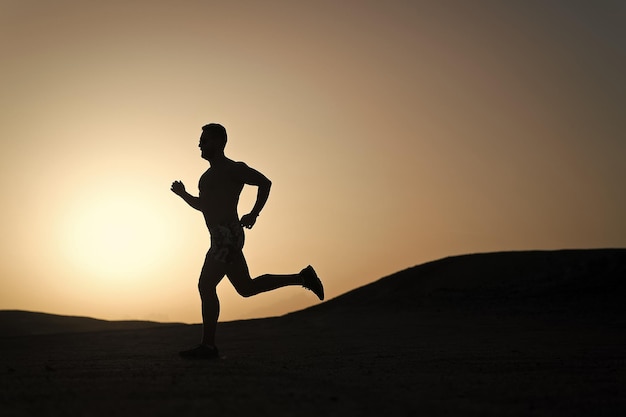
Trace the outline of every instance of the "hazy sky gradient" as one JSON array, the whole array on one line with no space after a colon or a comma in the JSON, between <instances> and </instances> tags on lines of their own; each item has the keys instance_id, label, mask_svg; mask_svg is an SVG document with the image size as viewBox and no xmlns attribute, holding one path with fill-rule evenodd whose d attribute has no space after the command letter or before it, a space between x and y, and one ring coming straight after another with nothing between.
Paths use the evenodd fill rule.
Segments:
<instances>
[{"instance_id":1,"label":"hazy sky gradient","mask_svg":"<svg viewBox=\"0 0 626 417\"><path fill-rule=\"evenodd\" d=\"M415 264L455 254L507 250L608 247L626 247L626 163L626 5L620 1L311 1L220 2L204 1L0 1L1 170L0 307L117 319L129 318L200 322L196 281L209 241L202 217L168 190L172 180L180 179L196 194L198 178L207 167L196 147L202 124L222 122L230 133L226 154L264 172L274 183L270 199L256 226L247 234L245 251L252 274L293 272L313 263L324 281L329 298ZM282 314L316 303L314 294L293 287L242 300L225 280L220 287L223 320ZM242 197L240 215L249 211L255 194L251 188Z\"/></svg>"}]
</instances>

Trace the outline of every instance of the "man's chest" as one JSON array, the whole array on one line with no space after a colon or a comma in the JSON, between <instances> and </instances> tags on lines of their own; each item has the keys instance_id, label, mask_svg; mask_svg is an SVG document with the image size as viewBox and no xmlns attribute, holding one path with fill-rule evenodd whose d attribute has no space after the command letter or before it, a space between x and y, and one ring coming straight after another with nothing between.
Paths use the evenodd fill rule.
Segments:
<instances>
[{"instance_id":1,"label":"man's chest","mask_svg":"<svg viewBox=\"0 0 626 417\"><path fill-rule=\"evenodd\" d=\"M198 188L201 194L204 193L209 193L214 190L219 186L219 177L214 171L208 170L200 177L200 179L198 184Z\"/></svg>"},{"instance_id":2,"label":"man's chest","mask_svg":"<svg viewBox=\"0 0 626 417\"><path fill-rule=\"evenodd\" d=\"M237 183L227 170L219 170L211 168L204 173L200 178L198 186L200 194L211 195L225 193L235 192L240 188Z\"/></svg>"}]
</instances>

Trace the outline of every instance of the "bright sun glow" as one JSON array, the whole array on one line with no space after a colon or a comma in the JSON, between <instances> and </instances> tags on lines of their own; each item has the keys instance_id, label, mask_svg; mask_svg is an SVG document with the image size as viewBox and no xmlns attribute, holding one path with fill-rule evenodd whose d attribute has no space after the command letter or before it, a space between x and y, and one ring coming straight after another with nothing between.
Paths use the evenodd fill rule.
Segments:
<instances>
[{"instance_id":1,"label":"bright sun glow","mask_svg":"<svg viewBox=\"0 0 626 417\"><path fill-rule=\"evenodd\" d=\"M121 196L113 196L94 199L79 205L67 221L65 248L71 262L82 272L93 278L116 282L120 280L135 279L154 271L165 250L167 240L162 220L146 202Z\"/></svg>"}]
</instances>

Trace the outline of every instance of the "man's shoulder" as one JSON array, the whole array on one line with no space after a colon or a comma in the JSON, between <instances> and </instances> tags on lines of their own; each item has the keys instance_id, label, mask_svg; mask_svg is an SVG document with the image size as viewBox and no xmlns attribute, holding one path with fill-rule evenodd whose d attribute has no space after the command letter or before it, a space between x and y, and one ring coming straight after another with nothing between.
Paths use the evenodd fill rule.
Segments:
<instances>
[{"instance_id":1,"label":"man's shoulder","mask_svg":"<svg viewBox=\"0 0 626 417\"><path fill-rule=\"evenodd\" d=\"M250 169L246 163L241 161L235 161L229 159L223 167L223 171L222 172L236 182L242 182L245 177Z\"/></svg>"},{"instance_id":2,"label":"man's shoulder","mask_svg":"<svg viewBox=\"0 0 626 417\"><path fill-rule=\"evenodd\" d=\"M244 170L249 168L247 164L245 162L241 161L239 161L229 160L229 166L231 169L240 170Z\"/></svg>"}]
</instances>

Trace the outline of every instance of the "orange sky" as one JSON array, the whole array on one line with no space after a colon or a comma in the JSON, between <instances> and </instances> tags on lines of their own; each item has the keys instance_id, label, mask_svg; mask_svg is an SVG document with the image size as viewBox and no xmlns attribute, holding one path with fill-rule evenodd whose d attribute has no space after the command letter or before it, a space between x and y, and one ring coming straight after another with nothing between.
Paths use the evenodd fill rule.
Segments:
<instances>
[{"instance_id":1,"label":"orange sky","mask_svg":"<svg viewBox=\"0 0 626 417\"><path fill-rule=\"evenodd\" d=\"M311 262L317 269L331 298L406 267L454 254L507 250L609 247L626 247L626 194L623 190L626 148L626 9L622 2L416 1L213 2L209 1L1 1L0 5L1 91L0 156L1 166L0 309L21 309L104 318L200 322L199 302L195 285L209 240L201 217L168 190L172 180L181 179L192 192L206 166L196 146L202 124L221 122L230 132L226 155L259 169L274 182L270 199L255 228L247 234L245 251L252 274L296 272ZM293 287L243 300L226 281L218 287L222 298L222 321L281 314L315 304L314 294ZM255 192L249 188L242 198L240 214L248 212Z\"/></svg>"}]
</instances>

